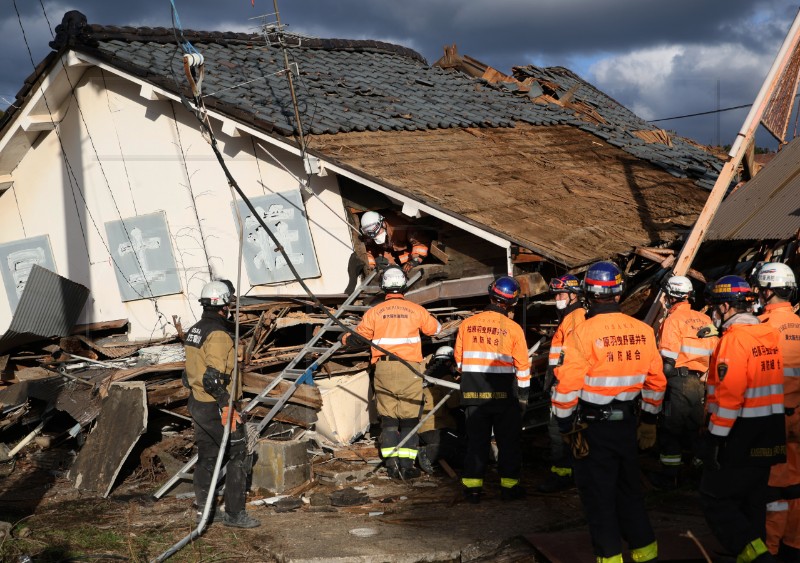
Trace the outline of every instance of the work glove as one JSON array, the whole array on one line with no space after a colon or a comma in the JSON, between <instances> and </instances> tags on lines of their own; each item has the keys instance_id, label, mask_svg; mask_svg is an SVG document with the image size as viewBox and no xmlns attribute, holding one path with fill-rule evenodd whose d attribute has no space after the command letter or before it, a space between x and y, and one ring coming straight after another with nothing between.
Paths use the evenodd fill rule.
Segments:
<instances>
[{"instance_id":1,"label":"work glove","mask_svg":"<svg viewBox=\"0 0 800 563\"><path fill-rule=\"evenodd\" d=\"M722 439L714 435L709 432L705 432L701 437L698 447L697 457L703 462L704 467L710 470L720 470L719 458L720 448L722 444Z\"/></svg>"},{"instance_id":2,"label":"work glove","mask_svg":"<svg viewBox=\"0 0 800 563\"><path fill-rule=\"evenodd\" d=\"M518 388L517 393L518 400L520 408L523 413L526 411L530 392L530 390L527 386L526 388Z\"/></svg>"},{"instance_id":3,"label":"work glove","mask_svg":"<svg viewBox=\"0 0 800 563\"><path fill-rule=\"evenodd\" d=\"M230 429L232 432L236 431L237 425L242 424L242 419L239 413L235 409L231 409L227 406L222 408L221 418L221 422L224 427L229 419L232 417Z\"/></svg>"},{"instance_id":4,"label":"work glove","mask_svg":"<svg viewBox=\"0 0 800 563\"><path fill-rule=\"evenodd\" d=\"M581 459L587 456L589 452L588 443L585 438L582 431L587 428L587 424L578 422L576 414L564 418L556 417L557 424L563 440L570 448L572 454L575 459Z\"/></svg>"},{"instance_id":5,"label":"work glove","mask_svg":"<svg viewBox=\"0 0 800 563\"><path fill-rule=\"evenodd\" d=\"M637 440L639 448L645 450L653 447L656 442L657 428L655 424L641 422L637 429Z\"/></svg>"},{"instance_id":6,"label":"work glove","mask_svg":"<svg viewBox=\"0 0 800 563\"><path fill-rule=\"evenodd\" d=\"M697 338L707 338L712 337L719 336L719 332L717 328L713 324L709 324L700 328L697 332Z\"/></svg>"},{"instance_id":7,"label":"work glove","mask_svg":"<svg viewBox=\"0 0 800 563\"><path fill-rule=\"evenodd\" d=\"M380 270L385 269L390 264L388 259L386 257L381 255L376 257L375 258L376 267Z\"/></svg>"},{"instance_id":8,"label":"work glove","mask_svg":"<svg viewBox=\"0 0 800 563\"><path fill-rule=\"evenodd\" d=\"M403 272L407 274L415 267L420 265L421 263L422 262L415 258L412 258L404 264L402 268Z\"/></svg>"}]
</instances>

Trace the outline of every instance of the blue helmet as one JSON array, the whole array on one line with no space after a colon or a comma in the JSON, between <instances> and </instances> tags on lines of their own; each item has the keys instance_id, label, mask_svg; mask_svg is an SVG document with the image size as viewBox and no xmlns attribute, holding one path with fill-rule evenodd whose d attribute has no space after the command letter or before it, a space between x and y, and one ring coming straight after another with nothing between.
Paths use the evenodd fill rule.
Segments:
<instances>
[{"instance_id":1,"label":"blue helmet","mask_svg":"<svg viewBox=\"0 0 800 563\"><path fill-rule=\"evenodd\" d=\"M573 275L567 274L560 277L552 278L549 283L549 291L554 294L563 293L572 293L579 294L581 285L579 279Z\"/></svg>"},{"instance_id":2,"label":"blue helmet","mask_svg":"<svg viewBox=\"0 0 800 563\"><path fill-rule=\"evenodd\" d=\"M607 261L601 261L590 266L584 279L584 286L585 292L596 296L609 295L617 295L622 293L624 289L624 282L622 272L614 263Z\"/></svg>"},{"instance_id":3,"label":"blue helmet","mask_svg":"<svg viewBox=\"0 0 800 563\"><path fill-rule=\"evenodd\" d=\"M491 298L510 306L516 304L520 294L520 284L513 278L508 276L504 276L498 278L489 285L488 292Z\"/></svg>"},{"instance_id":4,"label":"blue helmet","mask_svg":"<svg viewBox=\"0 0 800 563\"><path fill-rule=\"evenodd\" d=\"M749 304L755 301L755 295L747 281L742 277L734 275L727 275L718 279L711 288L708 294L709 301L713 304L729 303L735 306L741 306Z\"/></svg>"}]
</instances>

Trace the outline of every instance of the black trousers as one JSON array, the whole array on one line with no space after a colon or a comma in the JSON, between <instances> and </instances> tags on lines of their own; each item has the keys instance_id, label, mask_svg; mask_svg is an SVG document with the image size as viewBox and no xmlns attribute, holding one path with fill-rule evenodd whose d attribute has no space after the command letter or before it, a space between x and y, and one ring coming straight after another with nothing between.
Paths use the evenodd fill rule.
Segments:
<instances>
[{"instance_id":1,"label":"black trousers","mask_svg":"<svg viewBox=\"0 0 800 563\"><path fill-rule=\"evenodd\" d=\"M198 452L198 461L194 469L193 482L198 509L203 509L211 484L211 480L224 431L217 403L196 401L191 394L188 401L188 408L194 422L195 441ZM233 515L245 510L247 478L251 468L251 457L247 453L247 441L244 425L240 424L230 435L226 455L228 461L225 479L224 500L227 513Z\"/></svg>"},{"instance_id":2,"label":"black trousers","mask_svg":"<svg viewBox=\"0 0 800 563\"><path fill-rule=\"evenodd\" d=\"M392 450L403 440L408 436L418 423L420 419L400 419L391 417L381 416L381 433L380 442L382 456L387 457ZM405 443L403 447L398 449L391 457L396 458L400 467L413 467L419 448L419 435L415 432Z\"/></svg>"},{"instance_id":3,"label":"black trousers","mask_svg":"<svg viewBox=\"0 0 800 563\"><path fill-rule=\"evenodd\" d=\"M658 436L663 469L667 474L678 475L681 467L681 457L684 449L690 449L694 455L697 450L700 432L704 419L704 410L703 401L705 390L705 384L695 375L690 374L685 376L676 375L670 378L668 384L667 399L664 403L664 413L660 422Z\"/></svg>"},{"instance_id":4,"label":"black trousers","mask_svg":"<svg viewBox=\"0 0 800 563\"><path fill-rule=\"evenodd\" d=\"M522 456L520 440L522 419L521 410L515 401L504 401L491 401L484 404L467 406L465 410L465 425L468 442L462 477L468 479L483 479L488 461L493 429L498 452L498 473L501 478L519 479L522 462Z\"/></svg>"},{"instance_id":5,"label":"black trousers","mask_svg":"<svg viewBox=\"0 0 800 563\"><path fill-rule=\"evenodd\" d=\"M626 540L630 549L644 548L656 540L645 507L644 498L640 483L636 429L637 422L634 416L626 414L624 420L591 422L584 432L589 448L588 456L573 460L573 473L586 514L595 555L601 557L611 557L622 553L622 539Z\"/></svg>"},{"instance_id":6,"label":"black trousers","mask_svg":"<svg viewBox=\"0 0 800 563\"><path fill-rule=\"evenodd\" d=\"M765 539L766 506L768 499L768 483L770 467L734 467L724 465L718 470L704 468L700 488L701 504L708 525L720 544L734 556L739 555L749 543L758 538Z\"/></svg>"}]
</instances>

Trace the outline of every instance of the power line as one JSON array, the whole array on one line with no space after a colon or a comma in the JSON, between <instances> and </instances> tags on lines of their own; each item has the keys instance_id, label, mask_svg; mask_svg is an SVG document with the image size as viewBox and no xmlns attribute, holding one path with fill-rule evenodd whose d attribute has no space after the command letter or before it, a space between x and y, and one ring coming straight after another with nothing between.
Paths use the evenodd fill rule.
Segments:
<instances>
[{"instance_id":1,"label":"power line","mask_svg":"<svg viewBox=\"0 0 800 563\"><path fill-rule=\"evenodd\" d=\"M697 113L683 115L657 119L652 120L648 120L648 123L654 123L664 121L680 119L699 116L715 114L739 109L748 108L752 106L752 104L745 104L743 105Z\"/></svg>"}]
</instances>

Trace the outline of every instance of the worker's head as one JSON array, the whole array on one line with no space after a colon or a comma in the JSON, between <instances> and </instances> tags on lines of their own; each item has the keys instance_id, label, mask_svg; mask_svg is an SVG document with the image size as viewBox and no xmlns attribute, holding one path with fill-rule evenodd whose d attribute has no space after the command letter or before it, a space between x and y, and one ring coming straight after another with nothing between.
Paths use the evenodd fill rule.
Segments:
<instances>
[{"instance_id":1,"label":"worker's head","mask_svg":"<svg viewBox=\"0 0 800 563\"><path fill-rule=\"evenodd\" d=\"M719 278L713 285L708 293L708 299L712 306L712 319L715 325L719 327L730 318L736 314L750 311L755 300L755 295L747 281L742 277L734 275L729 275Z\"/></svg>"},{"instance_id":2,"label":"worker's head","mask_svg":"<svg viewBox=\"0 0 800 563\"><path fill-rule=\"evenodd\" d=\"M488 292L491 302L506 309L510 309L516 304L520 294L520 285L513 277L507 276L502 276L493 281L488 287Z\"/></svg>"},{"instance_id":3,"label":"worker's head","mask_svg":"<svg viewBox=\"0 0 800 563\"><path fill-rule=\"evenodd\" d=\"M606 261L602 261L592 264L588 269L583 282L584 290L586 297L595 301L618 301L620 296L624 290L624 281L622 272L617 265L612 262Z\"/></svg>"},{"instance_id":4,"label":"worker's head","mask_svg":"<svg viewBox=\"0 0 800 563\"><path fill-rule=\"evenodd\" d=\"M793 271L788 265L777 262L771 262L760 265L754 277L754 284L757 289L758 295L760 302L764 304L777 303L791 301L795 296L797 289L796 279Z\"/></svg>"},{"instance_id":5,"label":"worker's head","mask_svg":"<svg viewBox=\"0 0 800 563\"><path fill-rule=\"evenodd\" d=\"M434 364L445 367L451 370L455 368L454 350L452 346L445 345L438 348L431 359L431 364Z\"/></svg>"},{"instance_id":6,"label":"worker's head","mask_svg":"<svg viewBox=\"0 0 800 563\"><path fill-rule=\"evenodd\" d=\"M202 289L199 301L204 310L211 310L218 311L223 314L227 314L227 309L230 305L234 297L232 289L232 284L226 280L219 280L206 283Z\"/></svg>"},{"instance_id":7,"label":"worker's head","mask_svg":"<svg viewBox=\"0 0 800 563\"><path fill-rule=\"evenodd\" d=\"M398 294L406 292L407 279L405 274L400 267L394 266L390 266L385 269L381 275L380 286L383 291L387 294Z\"/></svg>"},{"instance_id":8,"label":"worker's head","mask_svg":"<svg viewBox=\"0 0 800 563\"><path fill-rule=\"evenodd\" d=\"M692 298L694 291L693 286L688 277L682 276L671 276L666 278L663 285L663 290L669 301L672 304L683 301L687 301Z\"/></svg>"},{"instance_id":9,"label":"worker's head","mask_svg":"<svg viewBox=\"0 0 800 563\"><path fill-rule=\"evenodd\" d=\"M557 309L562 310L575 303L578 302L581 289L580 281L574 275L566 274L565 275L551 279L549 285L549 291L554 295Z\"/></svg>"},{"instance_id":10,"label":"worker's head","mask_svg":"<svg viewBox=\"0 0 800 563\"><path fill-rule=\"evenodd\" d=\"M373 211L366 211L361 217L361 233L370 238L377 244L384 244L386 240L387 234L384 221L384 217L378 213Z\"/></svg>"}]
</instances>

